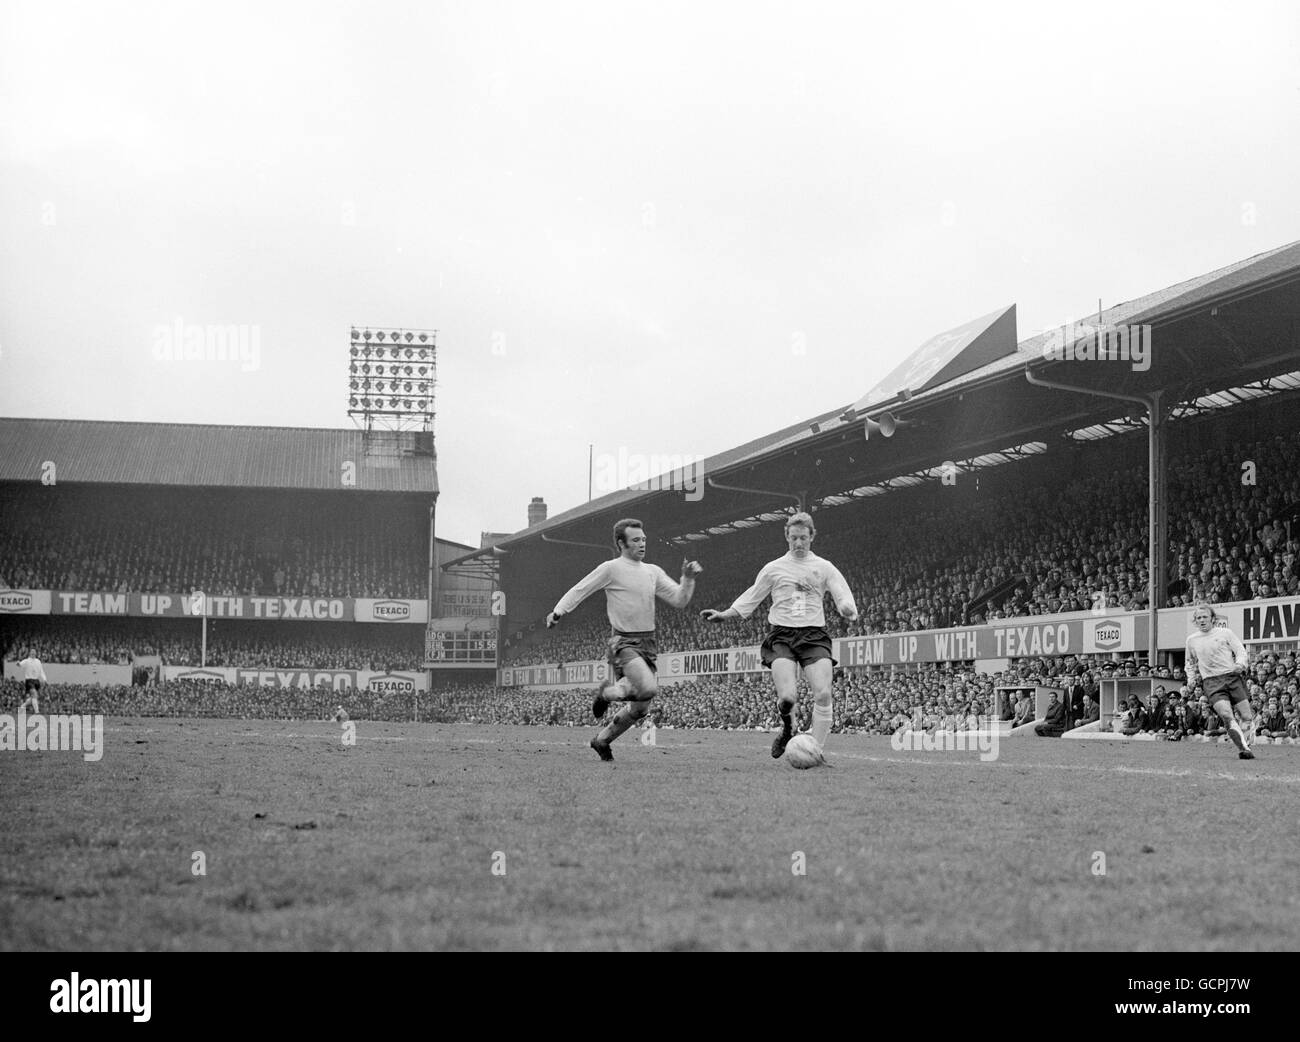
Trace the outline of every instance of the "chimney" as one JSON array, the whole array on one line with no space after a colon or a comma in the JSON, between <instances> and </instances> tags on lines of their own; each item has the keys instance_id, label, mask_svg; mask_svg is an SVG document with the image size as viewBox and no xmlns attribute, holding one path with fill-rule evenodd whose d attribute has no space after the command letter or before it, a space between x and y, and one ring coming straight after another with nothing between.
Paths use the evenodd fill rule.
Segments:
<instances>
[{"instance_id":1,"label":"chimney","mask_svg":"<svg viewBox=\"0 0 1300 1042\"><path fill-rule=\"evenodd\" d=\"M541 497L533 497L528 507L528 526L531 527L547 519L547 505Z\"/></svg>"}]
</instances>

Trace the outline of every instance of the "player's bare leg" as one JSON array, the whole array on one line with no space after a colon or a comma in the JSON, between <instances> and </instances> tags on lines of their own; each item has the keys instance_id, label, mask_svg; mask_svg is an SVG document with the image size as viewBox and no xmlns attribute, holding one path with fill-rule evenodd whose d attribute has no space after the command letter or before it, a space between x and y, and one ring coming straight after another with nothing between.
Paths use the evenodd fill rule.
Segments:
<instances>
[{"instance_id":1,"label":"player's bare leg","mask_svg":"<svg viewBox=\"0 0 1300 1042\"><path fill-rule=\"evenodd\" d=\"M1248 742L1245 734L1234 715L1227 697L1220 697L1213 702L1213 709L1222 721L1230 739L1237 746L1240 759L1253 759L1254 755L1249 748ZM1250 712L1249 704L1245 703L1246 712Z\"/></svg>"},{"instance_id":2,"label":"player's bare leg","mask_svg":"<svg viewBox=\"0 0 1300 1042\"><path fill-rule=\"evenodd\" d=\"M593 715L598 719L603 718L610 702L626 702L635 701L639 697L630 678L626 675L617 681L607 680L600 685L593 701Z\"/></svg>"},{"instance_id":3,"label":"player's bare leg","mask_svg":"<svg viewBox=\"0 0 1300 1042\"><path fill-rule=\"evenodd\" d=\"M1252 706L1248 700L1242 700L1234 705L1235 716L1239 719L1245 741L1246 750L1249 751L1254 741L1257 721Z\"/></svg>"},{"instance_id":4,"label":"player's bare leg","mask_svg":"<svg viewBox=\"0 0 1300 1042\"><path fill-rule=\"evenodd\" d=\"M808 664L803 671L812 691L814 699L813 717L810 731L819 748L823 747L831 729L833 717L832 711L833 705L833 662L829 658L817 660Z\"/></svg>"},{"instance_id":5,"label":"player's bare leg","mask_svg":"<svg viewBox=\"0 0 1300 1042\"><path fill-rule=\"evenodd\" d=\"M793 736L793 713L797 697L798 665L794 660L786 658L777 658L772 661L771 670L778 697L778 712L782 725L782 731L772 743L771 754L773 758L779 758L783 755L787 744Z\"/></svg>"},{"instance_id":6,"label":"player's bare leg","mask_svg":"<svg viewBox=\"0 0 1300 1042\"><path fill-rule=\"evenodd\" d=\"M620 680L618 685L611 685L610 694L616 686L621 690L625 687L630 689L627 703L591 742L591 746L604 761L613 760L610 744L648 713L652 700L657 693L657 681L648 664L639 657L631 657L623 666L625 686Z\"/></svg>"}]
</instances>

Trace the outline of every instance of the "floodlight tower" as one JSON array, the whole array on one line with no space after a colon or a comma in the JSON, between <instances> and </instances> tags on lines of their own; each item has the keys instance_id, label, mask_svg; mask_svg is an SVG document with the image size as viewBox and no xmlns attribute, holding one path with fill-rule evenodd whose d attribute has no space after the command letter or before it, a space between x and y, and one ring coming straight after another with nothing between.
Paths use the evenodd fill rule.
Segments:
<instances>
[{"instance_id":1,"label":"floodlight tower","mask_svg":"<svg viewBox=\"0 0 1300 1042\"><path fill-rule=\"evenodd\" d=\"M367 431L415 431L432 436L435 412L436 362L436 330L353 327L350 332L350 348L348 414Z\"/></svg>"}]
</instances>

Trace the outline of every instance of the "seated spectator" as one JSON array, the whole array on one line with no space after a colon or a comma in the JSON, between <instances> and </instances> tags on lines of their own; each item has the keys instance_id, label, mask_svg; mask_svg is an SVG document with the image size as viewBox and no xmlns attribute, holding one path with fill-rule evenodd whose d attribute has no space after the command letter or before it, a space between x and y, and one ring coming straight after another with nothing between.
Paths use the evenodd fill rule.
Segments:
<instances>
[{"instance_id":1,"label":"seated spectator","mask_svg":"<svg viewBox=\"0 0 1300 1042\"><path fill-rule=\"evenodd\" d=\"M1273 739L1279 739L1287 736L1287 724L1276 697L1270 697L1265 710L1256 722L1255 733L1257 737Z\"/></svg>"},{"instance_id":2,"label":"seated spectator","mask_svg":"<svg viewBox=\"0 0 1300 1042\"><path fill-rule=\"evenodd\" d=\"M1148 717L1146 710L1136 696L1130 696L1128 703L1128 720L1119 733L1129 736L1133 736L1147 729Z\"/></svg>"},{"instance_id":3,"label":"seated spectator","mask_svg":"<svg viewBox=\"0 0 1300 1042\"><path fill-rule=\"evenodd\" d=\"M1052 690L1044 720L1035 726L1035 733L1042 737L1060 737L1068 728L1068 717L1066 707L1055 690Z\"/></svg>"},{"instance_id":4,"label":"seated spectator","mask_svg":"<svg viewBox=\"0 0 1300 1042\"><path fill-rule=\"evenodd\" d=\"M1181 740L1184 736L1182 725L1183 717L1181 707L1178 703L1177 696L1172 696L1164 706L1160 725L1156 734L1169 740Z\"/></svg>"},{"instance_id":5,"label":"seated spectator","mask_svg":"<svg viewBox=\"0 0 1300 1042\"><path fill-rule=\"evenodd\" d=\"M1221 719L1211 706L1206 696L1202 695L1198 703L1202 721L1201 733L1207 738L1214 738L1226 735L1226 730Z\"/></svg>"},{"instance_id":6,"label":"seated spectator","mask_svg":"<svg viewBox=\"0 0 1300 1042\"><path fill-rule=\"evenodd\" d=\"M1020 690L1012 726L1017 727L1034 722L1036 712L1033 698L1028 690Z\"/></svg>"},{"instance_id":7,"label":"seated spectator","mask_svg":"<svg viewBox=\"0 0 1300 1042\"><path fill-rule=\"evenodd\" d=\"M1143 730L1154 733L1162 732L1165 719L1165 713L1166 705L1157 689L1151 694L1148 704L1144 707L1146 712L1147 720Z\"/></svg>"},{"instance_id":8,"label":"seated spectator","mask_svg":"<svg viewBox=\"0 0 1300 1042\"><path fill-rule=\"evenodd\" d=\"M1099 707L1090 694L1083 695L1083 712L1081 717L1075 726L1083 726L1090 723L1098 722L1100 718L1100 714Z\"/></svg>"}]
</instances>

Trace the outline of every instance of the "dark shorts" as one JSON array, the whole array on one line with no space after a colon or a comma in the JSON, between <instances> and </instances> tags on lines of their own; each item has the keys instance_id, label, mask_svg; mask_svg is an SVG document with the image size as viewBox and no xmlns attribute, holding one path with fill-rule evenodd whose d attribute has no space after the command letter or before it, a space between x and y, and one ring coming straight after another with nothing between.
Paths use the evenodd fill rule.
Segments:
<instances>
[{"instance_id":1,"label":"dark shorts","mask_svg":"<svg viewBox=\"0 0 1300 1042\"><path fill-rule=\"evenodd\" d=\"M34 691L39 692L41 689L41 681L33 678L25 679L24 686L24 693Z\"/></svg>"},{"instance_id":2,"label":"dark shorts","mask_svg":"<svg viewBox=\"0 0 1300 1042\"><path fill-rule=\"evenodd\" d=\"M773 661L783 658L793 660L802 668L825 658L837 665L832 655L832 641L823 627L793 627L775 626L761 646L761 657L764 668L770 668Z\"/></svg>"},{"instance_id":3,"label":"dark shorts","mask_svg":"<svg viewBox=\"0 0 1300 1042\"><path fill-rule=\"evenodd\" d=\"M1202 677L1203 690L1211 705L1221 699L1228 698L1233 705L1249 700L1249 693L1244 679L1240 673L1231 673L1213 677Z\"/></svg>"},{"instance_id":4,"label":"dark shorts","mask_svg":"<svg viewBox=\"0 0 1300 1042\"><path fill-rule=\"evenodd\" d=\"M657 645L654 631L644 632L630 632L614 631L608 642L608 652L607 657L615 680L623 678L625 665L637 657L645 661L652 673L656 673Z\"/></svg>"}]
</instances>

